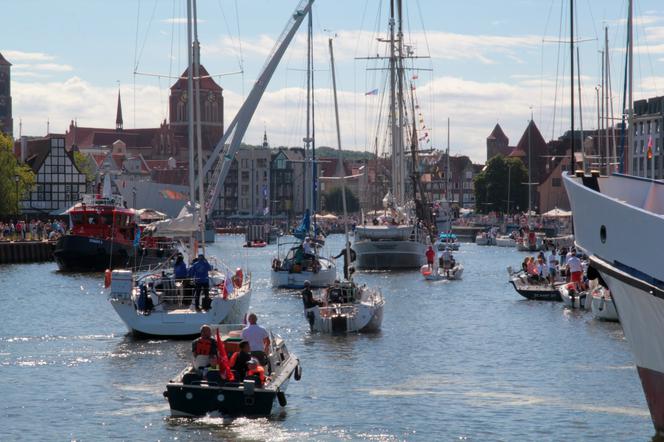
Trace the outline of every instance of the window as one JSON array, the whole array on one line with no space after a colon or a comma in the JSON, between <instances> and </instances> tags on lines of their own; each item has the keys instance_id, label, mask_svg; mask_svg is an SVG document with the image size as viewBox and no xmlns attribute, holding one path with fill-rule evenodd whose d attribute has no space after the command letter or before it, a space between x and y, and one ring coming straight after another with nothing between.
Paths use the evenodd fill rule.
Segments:
<instances>
[{"instance_id":1,"label":"window","mask_svg":"<svg viewBox=\"0 0 664 442\"><path fill-rule=\"evenodd\" d=\"M241 174L241 180L244 181L248 181L250 179L249 172L250 171L242 171Z\"/></svg>"}]
</instances>

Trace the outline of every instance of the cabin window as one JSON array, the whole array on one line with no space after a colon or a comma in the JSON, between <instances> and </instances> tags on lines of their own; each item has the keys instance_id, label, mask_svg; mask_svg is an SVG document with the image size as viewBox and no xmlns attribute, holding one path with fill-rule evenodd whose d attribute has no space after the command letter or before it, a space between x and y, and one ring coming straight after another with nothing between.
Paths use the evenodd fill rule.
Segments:
<instances>
[{"instance_id":1,"label":"cabin window","mask_svg":"<svg viewBox=\"0 0 664 442\"><path fill-rule=\"evenodd\" d=\"M95 225L98 224L98 220L99 222L97 215L90 213L91 214L86 214L85 219L87 220L87 224L91 225Z\"/></svg>"},{"instance_id":2,"label":"cabin window","mask_svg":"<svg viewBox=\"0 0 664 442\"><path fill-rule=\"evenodd\" d=\"M73 225L79 225L83 224L83 214L81 213L70 213L70 217Z\"/></svg>"},{"instance_id":3,"label":"cabin window","mask_svg":"<svg viewBox=\"0 0 664 442\"><path fill-rule=\"evenodd\" d=\"M101 220L101 224L110 225L114 224L113 223L113 215L111 214L103 214L100 216Z\"/></svg>"}]
</instances>

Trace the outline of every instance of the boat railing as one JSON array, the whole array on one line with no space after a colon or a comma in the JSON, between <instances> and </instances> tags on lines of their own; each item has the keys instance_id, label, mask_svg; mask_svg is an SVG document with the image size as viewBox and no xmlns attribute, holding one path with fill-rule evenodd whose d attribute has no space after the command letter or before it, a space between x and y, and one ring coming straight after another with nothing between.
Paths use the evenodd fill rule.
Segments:
<instances>
[{"instance_id":1,"label":"boat railing","mask_svg":"<svg viewBox=\"0 0 664 442\"><path fill-rule=\"evenodd\" d=\"M330 305L319 307L320 317L345 316L352 316L357 314L358 310L357 306L353 304L330 304Z\"/></svg>"},{"instance_id":2,"label":"boat railing","mask_svg":"<svg viewBox=\"0 0 664 442\"><path fill-rule=\"evenodd\" d=\"M83 194L81 202L88 206L109 206L124 207L124 198L120 195L114 195L109 197L105 197L101 195L97 194Z\"/></svg>"}]
</instances>

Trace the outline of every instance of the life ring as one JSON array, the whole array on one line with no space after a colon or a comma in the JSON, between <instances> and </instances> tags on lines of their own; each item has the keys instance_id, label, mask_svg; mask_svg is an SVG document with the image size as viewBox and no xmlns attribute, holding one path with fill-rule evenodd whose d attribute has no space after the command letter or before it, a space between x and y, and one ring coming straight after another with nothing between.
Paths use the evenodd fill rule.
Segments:
<instances>
[{"instance_id":1,"label":"life ring","mask_svg":"<svg viewBox=\"0 0 664 442\"><path fill-rule=\"evenodd\" d=\"M287 404L287 400L284 392L283 391L279 391L278 393L277 391L277 396L278 402L280 406L285 407Z\"/></svg>"},{"instance_id":2,"label":"life ring","mask_svg":"<svg viewBox=\"0 0 664 442\"><path fill-rule=\"evenodd\" d=\"M300 365L298 364L295 369L294 374L294 379L298 382L301 378L302 373L302 369Z\"/></svg>"},{"instance_id":3,"label":"life ring","mask_svg":"<svg viewBox=\"0 0 664 442\"><path fill-rule=\"evenodd\" d=\"M105 271L104 280L104 287L106 288L110 287L112 280L112 274L110 269L106 269Z\"/></svg>"}]
</instances>

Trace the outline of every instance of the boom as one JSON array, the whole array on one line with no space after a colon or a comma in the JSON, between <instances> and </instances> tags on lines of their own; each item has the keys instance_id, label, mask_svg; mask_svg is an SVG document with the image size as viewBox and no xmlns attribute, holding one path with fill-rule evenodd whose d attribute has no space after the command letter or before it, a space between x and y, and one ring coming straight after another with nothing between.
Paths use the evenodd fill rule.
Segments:
<instances>
[{"instance_id":1,"label":"boom","mask_svg":"<svg viewBox=\"0 0 664 442\"><path fill-rule=\"evenodd\" d=\"M302 22L311 9L314 0L301 0L276 43L266 61L259 76L245 101L228 127L224 135L216 145L210 157L203 168L203 174L207 175L214 165L213 172L209 182L208 190L205 205L206 215L211 215L216 200L230 168L233 158L239 147L254 113L271 78L287 48Z\"/></svg>"}]
</instances>

